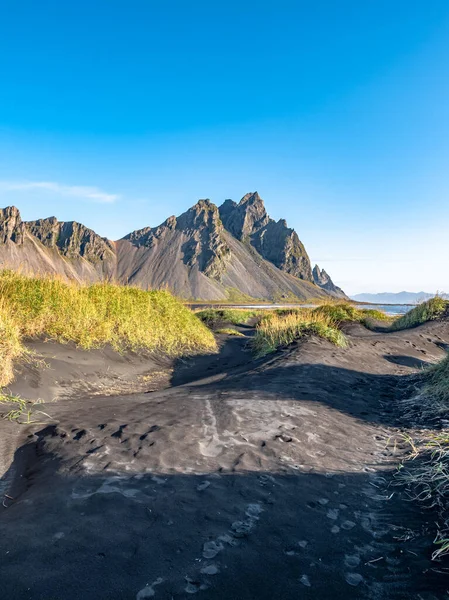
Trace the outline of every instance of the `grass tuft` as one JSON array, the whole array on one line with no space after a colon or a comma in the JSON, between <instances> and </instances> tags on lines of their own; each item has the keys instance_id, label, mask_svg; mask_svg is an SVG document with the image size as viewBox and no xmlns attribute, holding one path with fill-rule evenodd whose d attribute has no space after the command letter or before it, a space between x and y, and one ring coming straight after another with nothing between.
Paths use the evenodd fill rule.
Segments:
<instances>
[{"instance_id":1,"label":"grass tuft","mask_svg":"<svg viewBox=\"0 0 449 600\"><path fill-rule=\"evenodd\" d=\"M235 329L231 328L220 328L215 331L216 334L224 334L232 336L243 337L245 337L245 335L239 331Z\"/></svg>"},{"instance_id":2,"label":"grass tuft","mask_svg":"<svg viewBox=\"0 0 449 600\"><path fill-rule=\"evenodd\" d=\"M256 328L256 332L252 343L256 356L260 357L275 351L280 347L286 346L307 335L315 335L328 340L338 346L343 347L347 344L345 336L337 327L330 317L315 310L305 309L296 309L281 315L274 311L262 316Z\"/></svg>"},{"instance_id":3,"label":"grass tuft","mask_svg":"<svg viewBox=\"0 0 449 600\"><path fill-rule=\"evenodd\" d=\"M420 304L398 319L394 321L391 327L391 331L397 331L415 327L428 321L437 320L449 316L449 301L437 296Z\"/></svg>"},{"instance_id":4,"label":"grass tuft","mask_svg":"<svg viewBox=\"0 0 449 600\"><path fill-rule=\"evenodd\" d=\"M340 325L345 322L358 322L364 324L365 326L369 326L371 321L381 321L388 322L392 320L387 314L381 311L373 309L359 309L351 303L345 302L334 302L323 304L314 309L315 313L325 316L332 320L335 324Z\"/></svg>"},{"instance_id":5,"label":"grass tuft","mask_svg":"<svg viewBox=\"0 0 449 600\"><path fill-rule=\"evenodd\" d=\"M245 309L216 309L208 308L210 309L205 309L195 312L196 316L209 327L213 329L220 326L229 324L234 325L240 325L245 324L252 318L257 316L261 311Z\"/></svg>"},{"instance_id":6,"label":"grass tuft","mask_svg":"<svg viewBox=\"0 0 449 600\"><path fill-rule=\"evenodd\" d=\"M412 453L410 459L399 467L396 477L398 484L405 486L410 500L417 502L427 510L432 510L436 512L435 525L436 529L434 543L437 547L432 554L432 559L437 560L449 554L449 432L439 432L430 434L426 442L418 446L416 443L412 442Z\"/></svg>"},{"instance_id":7,"label":"grass tuft","mask_svg":"<svg viewBox=\"0 0 449 600\"><path fill-rule=\"evenodd\" d=\"M6 385L13 379L13 363L26 352L23 340L35 338L49 339L63 343L72 342L85 349L97 348L108 344L118 351L127 349L156 351L172 356L216 351L216 342L212 333L194 314L167 291L149 291L106 283L101 283L85 286L47 277L29 277L10 271L0 271L0 386Z\"/></svg>"},{"instance_id":8,"label":"grass tuft","mask_svg":"<svg viewBox=\"0 0 449 600\"><path fill-rule=\"evenodd\" d=\"M449 432L446 428L436 432L426 432L424 442L418 443L410 438L409 442L412 449L411 459L406 464L401 466L397 475L398 482L405 486L411 499L420 503L427 509L433 509L436 513L435 520L436 526L435 543L437 547L432 556L435 561L445 555L449 554ZM430 423L437 426L446 425L449 406L449 354L439 363L426 369L422 375L421 380L423 384L418 394L411 398L405 403L414 422L421 421L425 424Z\"/></svg>"}]
</instances>

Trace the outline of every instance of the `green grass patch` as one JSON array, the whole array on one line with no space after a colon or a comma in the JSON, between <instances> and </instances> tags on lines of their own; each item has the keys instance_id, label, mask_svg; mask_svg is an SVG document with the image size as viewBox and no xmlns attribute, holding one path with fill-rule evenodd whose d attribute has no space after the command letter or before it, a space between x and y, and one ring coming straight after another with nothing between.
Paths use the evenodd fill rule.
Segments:
<instances>
[{"instance_id":1,"label":"green grass patch","mask_svg":"<svg viewBox=\"0 0 449 600\"><path fill-rule=\"evenodd\" d=\"M411 416L417 418L425 423L431 421L447 419L449 408L449 354L440 362L425 369L420 376L421 386L419 392L408 400L406 404Z\"/></svg>"},{"instance_id":2,"label":"green grass patch","mask_svg":"<svg viewBox=\"0 0 449 600\"><path fill-rule=\"evenodd\" d=\"M256 328L256 332L252 342L253 348L256 356L260 357L275 351L280 347L286 346L305 336L314 335L326 339L339 347L344 347L347 343L344 335L329 317L309 309L297 309L281 315L278 311L273 311L262 316Z\"/></svg>"},{"instance_id":3,"label":"green grass patch","mask_svg":"<svg viewBox=\"0 0 449 600\"><path fill-rule=\"evenodd\" d=\"M209 327L213 329L227 324L236 325L246 324L251 318L256 317L260 312L256 310L236 309L216 309L211 308L198 311L195 314L199 319Z\"/></svg>"},{"instance_id":4,"label":"green grass patch","mask_svg":"<svg viewBox=\"0 0 449 600\"><path fill-rule=\"evenodd\" d=\"M427 381L423 389L423 393L427 395L445 412L449 409L449 356L448 356L436 365L431 367L428 371L427 377Z\"/></svg>"},{"instance_id":5,"label":"green grass patch","mask_svg":"<svg viewBox=\"0 0 449 600\"><path fill-rule=\"evenodd\" d=\"M34 406L40 402L33 402L23 399L17 396L1 392L0 395L0 415L4 419L21 424L36 424L40 422L37 420L37 415L40 414L50 418L48 414L38 410L33 410ZM4 407L4 412L1 411Z\"/></svg>"},{"instance_id":6,"label":"green grass patch","mask_svg":"<svg viewBox=\"0 0 449 600\"><path fill-rule=\"evenodd\" d=\"M232 336L243 337L245 337L244 334L237 330L232 328L220 328L215 331L215 333L220 334L224 334Z\"/></svg>"},{"instance_id":7,"label":"green grass patch","mask_svg":"<svg viewBox=\"0 0 449 600\"><path fill-rule=\"evenodd\" d=\"M398 319L394 321L391 327L391 331L397 331L415 327L429 321L441 319L449 316L449 301L437 296L420 304Z\"/></svg>"},{"instance_id":8,"label":"green grass patch","mask_svg":"<svg viewBox=\"0 0 449 600\"><path fill-rule=\"evenodd\" d=\"M385 313L381 311L373 309L360 309L350 303L344 302L334 302L330 303L325 303L314 309L315 313L325 316L332 320L335 324L340 325L345 322L359 322L369 327L373 321L391 322L392 318Z\"/></svg>"},{"instance_id":9,"label":"green grass patch","mask_svg":"<svg viewBox=\"0 0 449 600\"><path fill-rule=\"evenodd\" d=\"M217 351L216 341L209 329L187 308L167 291L145 291L137 288L101 283L85 286L52 278L27 277L11 271L1 271L0 279L0 385L4 386L13 379L13 362L25 354L24 340L36 338L48 339L64 343L73 342L83 349L90 349L110 345L118 351L143 349L173 356Z\"/></svg>"}]
</instances>

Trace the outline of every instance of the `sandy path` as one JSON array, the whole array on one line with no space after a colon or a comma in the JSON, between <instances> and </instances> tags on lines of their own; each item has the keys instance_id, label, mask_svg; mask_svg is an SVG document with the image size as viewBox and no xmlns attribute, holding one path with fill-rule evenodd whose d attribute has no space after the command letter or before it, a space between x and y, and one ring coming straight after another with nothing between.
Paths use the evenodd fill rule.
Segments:
<instances>
[{"instance_id":1,"label":"sandy path","mask_svg":"<svg viewBox=\"0 0 449 600\"><path fill-rule=\"evenodd\" d=\"M397 399L403 378L418 366L444 356L443 344L449 342L449 325L431 324L400 334L374 334L357 325L349 328L350 347L342 351L321 340L310 340L268 361L244 366L230 363L227 375L189 383L149 394L69 400L44 407L55 421L47 427L30 428L28 442L17 451L13 471L22 474L8 490L16 500L1 512L1 579L4 598L42 600L90 598L102 599L189 598L192 594L204 599L383 598L444 598L444 587L428 558L433 531L389 482L404 449L387 444L401 425ZM174 382L188 381L184 364L181 377L175 369Z\"/></svg>"}]
</instances>

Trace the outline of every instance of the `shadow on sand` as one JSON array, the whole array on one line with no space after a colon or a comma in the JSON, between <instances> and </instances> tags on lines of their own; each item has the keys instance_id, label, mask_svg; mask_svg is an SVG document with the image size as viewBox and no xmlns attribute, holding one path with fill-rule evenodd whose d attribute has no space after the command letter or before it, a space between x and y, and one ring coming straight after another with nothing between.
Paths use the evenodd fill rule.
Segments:
<instances>
[{"instance_id":1,"label":"shadow on sand","mask_svg":"<svg viewBox=\"0 0 449 600\"><path fill-rule=\"evenodd\" d=\"M12 600L88 599L109 600L156 598L185 599L195 593L209 600L260 600L309 598L345 600L370 596L394 598L442 597L446 584L429 559L433 531L412 506L401 501L388 473L377 472L345 473L213 472L182 474L146 473L142 464L134 471L80 474L79 463L66 464L57 454L45 452L48 439L59 435L53 426L36 433L38 440L17 450L11 469L20 486L14 489L15 501L8 500L1 512L2 597ZM418 596L431 590L435 596Z\"/></svg>"}]
</instances>

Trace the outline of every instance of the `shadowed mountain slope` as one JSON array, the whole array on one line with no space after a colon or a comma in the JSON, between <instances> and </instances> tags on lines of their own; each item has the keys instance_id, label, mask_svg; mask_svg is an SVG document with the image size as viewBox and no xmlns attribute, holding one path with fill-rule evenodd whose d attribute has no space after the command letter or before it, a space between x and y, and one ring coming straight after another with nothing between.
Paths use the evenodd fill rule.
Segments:
<instances>
[{"instance_id":1,"label":"shadowed mountain slope","mask_svg":"<svg viewBox=\"0 0 449 600\"><path fill-rule=\"evenodd\" d=\"M314 282L309 258L305 249L294 230L287 227L286 221L282 219L276 222L268 216L263 201L257 192L244 196L238 205L231 200L227 200L220 208L220 215L224 225L229 232L239 240L252 246L262 257L271 262L281 270L305 281Z\"/></svg>"},{"instance_id":2,"label":"shadowed mountain slope","mask_svg":"<svg viewBox=\"0 0 449 600\"><path fill-rule=\"evenodd\" d=\"M35 273L58 274L66 278L89 282L112 279L146 288L159 288L165 286L179 296L189 299L222 300L240 295L269 300L323 298L329 295L344 296L325 273L326 281L315 279L306 250L293 229L288 228L284 220L274 221L268 216L262 199L256 192L245 196L238 204L228 199L219 209L209 200L202 200L178 217L172 216L158 227L147 227L133 232L115 243L99 236L95 232L76 222L59 222L55 217L29 222L22 222L18 208L9 207L0 211L0 265L4 268L21 269Z\"/></svg>"},{"instance_id":3,"label":"shadowed mountain slope","mask_svg":"<svg viewBox=\"0 0 449 600\"><path fill-rule=\"evenodd\" d=\"M313 275L314 283L331 294L333 296L341 298L347 298L346 294L344 293L342 289L335 285L330 277L325 270L321 270L319 266L316 264L313 270Z\"/></svg>"}]
</instances>

